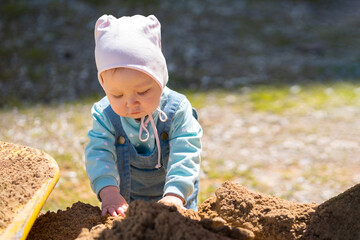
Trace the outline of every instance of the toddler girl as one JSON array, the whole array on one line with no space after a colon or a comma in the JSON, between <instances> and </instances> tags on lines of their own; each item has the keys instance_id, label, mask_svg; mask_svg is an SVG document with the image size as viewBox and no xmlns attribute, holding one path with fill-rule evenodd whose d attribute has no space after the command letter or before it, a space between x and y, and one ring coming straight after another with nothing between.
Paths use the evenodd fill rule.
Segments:
<instances>
[{"instance_id":1,"label":"toddler girl","mask_svg":"<svg viewBox=\"0 0 360 240\"><path fill-rule=\"evenodd\" d=\"M102 215L109 213L113 216L124 215L129 203L134 200L157 201L166 204L171 204L197 210L197 202L201 146L202 129L197 120L197 114L185 96L166 87L168 76L166 62L161 50L161 36L160 23L154 15L146 17L138 15L118 18L108 15L104 15L97 20L95 27L95 58L98 71L98 79L106 95L103 99L93 105L92 111L93 121L93 128L88 132L89 142L85 149L86 159L86 169L92 188L102 203Z\"/></svg>"}]
</instances>

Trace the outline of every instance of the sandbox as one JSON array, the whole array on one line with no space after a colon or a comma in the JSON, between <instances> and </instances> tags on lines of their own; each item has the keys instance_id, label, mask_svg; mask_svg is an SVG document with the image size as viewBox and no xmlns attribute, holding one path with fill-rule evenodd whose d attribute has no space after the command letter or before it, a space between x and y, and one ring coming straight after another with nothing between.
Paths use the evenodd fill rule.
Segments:
<instances>
[{"instance_id":1,"label":"sandbox","mask_svg":"<svg viewBox=\"0 0 360 240\"><path fill-rule=\"evenodd\" d=\"M46 153L36 149L20 145L0 141L0 239L25 239L31 228L45 201L55 185L59 177L59 171L58 166L54 159Z\"/></svg>"},{"instance_id":2,"label":"sandbox","mask_svg":"<svg viewBox=\"0 0 360 240\"><path fill-rule=\"evenodd\" d=\"M215 197L206 200L198 206L199 212L190 210L182 211L172 206L167 206L152 202L146 202L136 201L131 203L125 217L101 217L101 211L98 207L80 202L75 203L66 209L55 212L47 212L38 216L28 236L28 240L63 239L110 239L232 239L261 240L352 239L356 240L360 239L360 185L356 185L335 197L320 204L313 203L305 204L291 202L276 197L250 191L240 184L228 181L216 190ZM36 188L36 177L21 182L15 181L17 174L1 174L0 185L0 227L5 228L7 224L11 222L15 207L10 207L14 204L26 202L31 196ZM9 173L10 166L17 171L28 171L25 166L31 169L37 169L33 165L39 164L46 169L47 162L35 157L38 161L28 162L16 156L11 161L0 157L0 163L1 171ZM39 175L36 171L31 173L32 177ZM49 170L48 173L50 178L53 172Z\"/></svg>"}]
</instances>

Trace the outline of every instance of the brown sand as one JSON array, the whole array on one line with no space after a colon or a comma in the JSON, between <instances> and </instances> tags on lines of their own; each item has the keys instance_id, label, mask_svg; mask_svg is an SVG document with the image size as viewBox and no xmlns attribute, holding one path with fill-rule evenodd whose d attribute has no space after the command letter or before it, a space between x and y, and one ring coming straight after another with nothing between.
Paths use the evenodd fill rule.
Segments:
<instances>
[{"instance_id":1,"label":"brown sand","mask_svg":"<svg viewBox=\"0 0 360 240\"><path fill-rule=\"evenodd\" d=\"M327 239L345 239L360 240L360 184L358 184L339 195L319 205L316 209L315 213L311 219L304 239L314 240Z\"/></svg>"},{"instance_id":2,"label":"brown sand","mask_svg":"<svg viewBox=\"0 0 360 240\"><path fill-rule=\"evenodd\" d=\"M175 207L166 206L156 203L136 201L130 204L126 218L100 217L101 212L99 208L84 203L78 202L71 207L64 211L60 210L56 212L48 212L38 217L28 236L27 240L64 239L75 239L79 240L96 239L106 239L110 240L121 239L202 239L203 237L209 239L246 239L248 232L235 228L232 229L226 226L221 226L215 225L210 219L202 220L196 212L189 210L180 214Z\"/></svg>"},{"instance_id":3,"label":"brown sand","mask_svg":"<svg viewBox=\"0 0 360 240\"><path fill-rule=\"evenodd\" d=\"M5 230L15 216L24 204L32 198L34 194L41 186L43 182L53 177L55 173L55 170L52 166L47 154L39 150L19 145L2 142L0 140L0 233Z\"/></svg>"},{"instance_id":4,"label":"brown sand","mask_svg":"<svg viewBox=\"0 0 360 240\"><path fill-rule=\"evenodd\" d=\"M216 197L208 199L199 206L199 213L189 210L180 212L174 207L165 206L160 204L136 201L130 204L125 218L101 217L100 208L79 202L63 211L48 212L39 216L33 226L27 239L31 240L56 239L76 239L80 240L101 239L214 239L292 240L360 239L360 185L357 185L341 194L319 205L315 204L302 204L291 202L272 196L251 192L241 185L226 181L215 193ZM48 162L47 154L32 148L0 142L0 230L5 228L16 214L20 206L26 203L41 185L44 179L52 178L54 173Z\"/></svg>"},{"instance_id":5,"label":"brown sand","mask_svg":"<svg viewBox=\"0 0 360 240\"><path fill-rule=\"evenodd\" d=\"M199 206L199 213L191 210L178 212L175 207L169 207L155 203L141 202L136 201L130 204L126 218L100 217L100 208L79 202L65 211L49 212L38 217L29 235L29 240L36 239L76 239L80 240L101 239L233 239L259 240L326 239L359 239L360 221L358 214L360 209L360 184L354 187L336 197L329 200L320 205L312 204L300 204L291 202L274 197L252 192L237 183L225 182L216 192L216 198L210 198Z\"/></svg>"},{"instance_id":6,"label":"brown sand","mask_svg":"<svg viewBox=\"0 0 360 240\"><path fill-rule=\"evenodd\" d=\"M311 217L315 211L316 204L301 204L288 201L275 197L249 191L241 185L230 182L225 182L221 187L216 190L216 198L210 198L200 205L199 214L202 218L218 219L226 224L231 226L244 228L250 231L255 235L255 239L284 240L301 239L306 229Z\"/></svg>"},{"instance_id":7,"label":"brown sand","mask_svg":"<svg viewBox=\"0 0 360 240\"><path fill-rule=\"evenodd\" d=\"M72 208L67 208L65 211L59 210L56 213L48 211L48 212L44 214L39 216L35 222L27 238L28 240L34 239L38 240L45 239L61 240L66 239L76 239L79 235L83 229L90 229L95 226L103 224L105 227L106 218L101 217L101 212L99 208L85 203L78 202L73 204Z\"/></svg>"},{"instance_id":8,"label":"brown sand","mask_svg":"<svg viewBox=\"0 0 360 240\"><path fill-rule=\"evenodd\" d=\"M178 212L176 208L162 205L156 203L142 202L133 202L130 206L127 216L123 221L115 221L111 229L105 229L101 234L100 239L116 240L119 239L245 239L242 232L237 229L230 229L229 227L213 228L211 221L202 221L191 219L198 216L193 212L188 216L186 217Z\"/></svg>"}]
</instances>

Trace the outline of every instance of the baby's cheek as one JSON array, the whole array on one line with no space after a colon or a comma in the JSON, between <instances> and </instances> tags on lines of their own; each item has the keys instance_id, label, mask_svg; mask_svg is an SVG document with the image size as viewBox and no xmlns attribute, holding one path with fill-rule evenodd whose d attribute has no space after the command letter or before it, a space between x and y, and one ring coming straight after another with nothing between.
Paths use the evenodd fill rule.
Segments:
<instances>
[{"instance_id":1,"label":"baby's cheek","mask_svg":"<svg viewBox=\"0 0 360 240\"><path fill-rule=\"evenodd\" d=\"M155 110L159 106L160 102L160 96L153 96L148 100L149 106Z\"/></svg>"},{"instance_id":2,"label":"baby's cheek","mask_svg":"<svg viewBox=\"0 0 360 240\"><path fill-rule=\"evenodd\" d=\"M124 107L122 106L120 105L122 104L116 103L115 103L111 105L112 108L115 112L116 113L121 116L124 116L126 112Z\"/></svg>"}]
</instances>

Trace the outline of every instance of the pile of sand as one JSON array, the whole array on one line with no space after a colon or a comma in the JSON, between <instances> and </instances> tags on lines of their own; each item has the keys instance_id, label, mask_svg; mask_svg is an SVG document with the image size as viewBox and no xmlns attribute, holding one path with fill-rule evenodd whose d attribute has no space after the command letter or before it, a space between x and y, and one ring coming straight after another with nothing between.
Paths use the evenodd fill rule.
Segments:
<instances>
[{"instance_id":1,"label":"pile of sand","mask_svg":"<svg viewBox=\"0 0 360 240\"><path fill-rule=\"evenodd\" d=\"M320 205L294 203L271 196L252 192L240 185L232 182L226 182L216 190L216 197L207 200L199 206L199 213L191 210L180 212L174 207L170 207L154 203L136 201L130 204L126 218L100 217L100 208L79 202L64 211L48 212L38 217L27 239L80 239L84 240L95 239L159 239L245 239L263 240L334 239L360 239L360 219L359 215L360 205L360 185L357 185L336 197L329 200Z\"/></svg>"},{"instance_id":2,"label":"pile of sand","mask_svg":"<svg viewBox=\"0 0 360 240\"><path fill-rule=\"evenodd\" d=\"M199 213L202 218L219 219L225 224L234 227L238 227L246 229L253 233L256 239L282 239L286 240L295 239L301 239L310 221L312 215L315 211L316 204L303 204L295 203L271 196L252 192L248 190L241 185L229 182L225 182L216 192L216 198L211 198L205 201L199 208Z\"/></svg>"},{"instance_id":3,"label":"pile of sand","mask_svg":"<svg viewBox=\"0 0 360 240\"><path fill-rule=\"evenodd\" d=\"M27 239L30 240L55 239L75 239L79 240L98 239L105 239L109 240L122 239L201 239L205 238L210 239L252 239L243 237L249 233L238 228L232 228L207 219L201 219L198 213L191 210L179 212L176 207L167 206L153 202L148 202L136 201L131 203L126 214L126 218L118 217L100 217L101 212L99 208L79 202L75 203L72 207L64 211L60 210L56 212L48 212L38 217Z\"/></svg>"},{"instance_id":4,"label":"pile of sand","mask_svg":"<svg viewBox=\"0 0 360 240\"><path fill-rule=\"evenodd\" d=\"M323 203L317 207L315 213L311 215L311 219L304 234L304 239L316 240L327 239L327 240L334 239L360 240L360 185L359 183L341 194Z\"/></svg>"}]
</instances>

